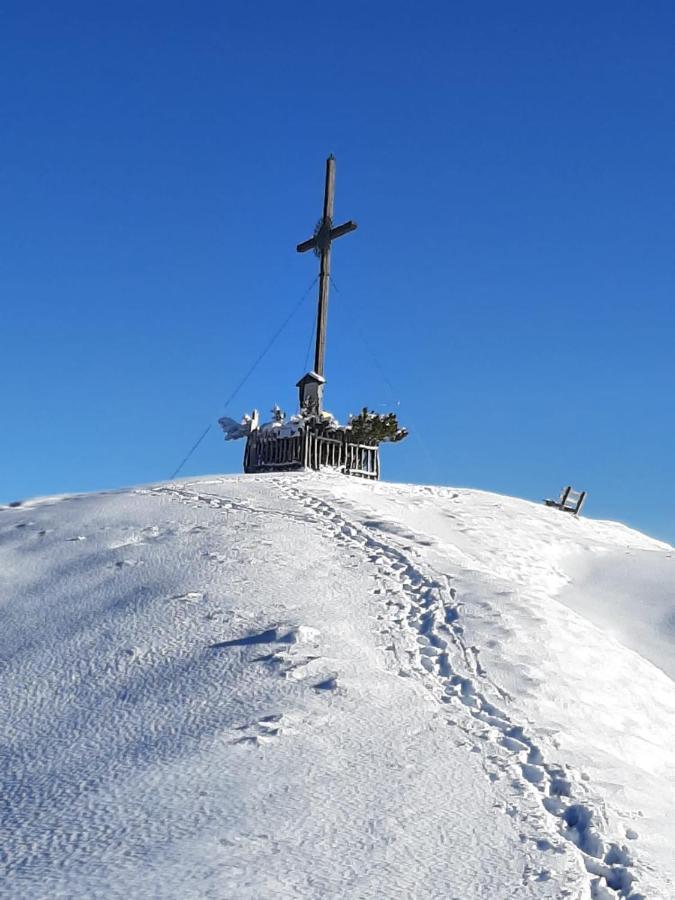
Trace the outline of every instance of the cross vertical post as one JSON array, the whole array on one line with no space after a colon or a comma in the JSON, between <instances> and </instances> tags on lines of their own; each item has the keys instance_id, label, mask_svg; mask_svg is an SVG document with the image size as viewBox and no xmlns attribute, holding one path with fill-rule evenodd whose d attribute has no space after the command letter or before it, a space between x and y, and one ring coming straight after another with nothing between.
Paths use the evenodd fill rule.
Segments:
<instances>
[{"instance_id":1,"label":"cross vertical post","mask_svg":"<svg viewBox=\"0 0 675 900\"><path fill-rule=\"evenodd\" d=\"M316 373L324 377L326 336L330 273L330 237L320 249L319 299L317 314L317 329L314 368ZM332 227L334 203L335 171L335 159L331 154L326 162L326 169L323 216L322 221Z\"/></svg>"},{"instance_id":2,"label":"cross vertical post","mask_svg":"<svg viewBox=\"0 0 675 900\"><path fill-rule=\"evenodd\" d=\"M331 153L326 162L326 167L323 216L316 229L313 237L297 246L297 251L301 253L313 249L320 259L319 286L319 293L317 315L317 329L315 353L314 370L317 375L324 377L327 322L330 270L330 256L331 244L333 240L356 229L357 225L352 220L334 228L333 223L335 172L335 159Z\"/></svg>"}]
</instances>

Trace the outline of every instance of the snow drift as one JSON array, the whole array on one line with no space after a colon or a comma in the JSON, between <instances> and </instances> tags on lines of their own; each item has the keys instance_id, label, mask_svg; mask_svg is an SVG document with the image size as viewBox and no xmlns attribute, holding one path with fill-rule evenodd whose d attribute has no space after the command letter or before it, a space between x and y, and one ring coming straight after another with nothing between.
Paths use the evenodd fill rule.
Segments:
<instances>
[{"instance_id":1,"label":"snow drift","mask_svg":"<svg viewBox=\"0 0 675 900\"><path fill-rule=\"evenodd\" d=\"M359 482L330 474L203 478L105 494L41 499L0 510L1 742L0 892L11 898L492 898L671 898L675 896L675 664L675 567L672 548L614 523L579 520L543 506L476 491Z\"/></svg>"}]
</instances>

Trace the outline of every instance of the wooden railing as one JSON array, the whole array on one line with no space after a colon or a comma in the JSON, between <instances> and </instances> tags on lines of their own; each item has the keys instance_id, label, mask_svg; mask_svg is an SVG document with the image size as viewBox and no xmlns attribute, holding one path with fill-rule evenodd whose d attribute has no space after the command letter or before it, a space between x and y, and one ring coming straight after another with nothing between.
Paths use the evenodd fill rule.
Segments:
<instances>
[{"instance_id":1,"label":"wooden railing","mask_svg":"<svg viewBox=\"0 0 675 900\"><path fill-rule=\"evenodd\" d=\"M318 470L325 467L333 468L346 474L375 480L379 478L380 472L379 447L353 443L348 440L346 431L336 436L329 436L305 429L302 433L288 437L278 437L273 434L254 432L247 439L244 461L244 471L248 473L290 470L304 468Z\"/></svg>"}]
</instances>

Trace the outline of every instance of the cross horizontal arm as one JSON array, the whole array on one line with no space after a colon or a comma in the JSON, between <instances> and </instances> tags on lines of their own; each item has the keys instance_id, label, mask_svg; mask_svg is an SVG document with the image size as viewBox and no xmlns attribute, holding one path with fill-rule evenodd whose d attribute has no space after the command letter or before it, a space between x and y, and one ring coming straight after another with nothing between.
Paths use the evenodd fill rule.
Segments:
<instances>
[{"instance_id":1,"label":"cross horizontal arm","mask_svg":"<svg viewBox=\"0 0 675 900\"><path fill-rule=\"evenodd\" d=\"M330 233L330 239L333 240L353 231L357 229L357 223L351 220L343 224L332 229Z\"/></svg>"},{"instance_id":2,"label":"cross horizontal arm","mask_svg":"<svg viewBox=\"0 0 675 900\"><path fill-rule=\"evenodd\" d=\"M350 221L331 229L328 235L329 242L357 229L357 223L351 220ZM316 235L311 238L297 245L296 249L298 253L303 253L313 249L319 246L318 240L319 236Z\"/></svg>"},{"instance_id":3,"label":"cross horizontal arm","mask_svg":"<svg viewBox=\"0 0 675 900\"><path fill-rule=\"evenodd\" d=\"M298 253L303 253L309 250L313 250L316 245L316 237L311 238L297 245L296 249Z\"/></svg>"}]
</instances>

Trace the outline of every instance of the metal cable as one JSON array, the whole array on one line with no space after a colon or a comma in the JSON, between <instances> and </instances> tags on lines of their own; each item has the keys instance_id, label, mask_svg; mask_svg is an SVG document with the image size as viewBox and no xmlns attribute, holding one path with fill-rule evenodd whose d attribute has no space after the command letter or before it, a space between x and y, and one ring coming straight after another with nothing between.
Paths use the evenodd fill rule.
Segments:
<instances>
[{"instance_id":1,"label":"metal cable","mask_svg":"<svg viewBox=\"0 0 675 900\"><path fill-rule=\"evenodd\" d=\"M226 411L230 404L245 384L300 308L308 295L319 279L316 275L291 311L274 333L268 342L240 381L225 402L223 411ZM168 479L173 480L178 474L199 446L213 426L212 422L205 429L175 470Z\"/></svg>"},{"instance_id":2,"label":"metal cable","mask_svg":"<svg viewBox=\"0 0 675 900\"><path fill-rule=\"evenodd\" d=\"M357 329L358 336L366 352L366 355L375 366L386 385L390 393L390 399L396 406L401 407L401 401L396 399L397 392L387 374L383 366L371 347L366 342L361 330ZM426 456L432 468L436 473L437 481L441 473L441 470L436 457L418 429L414 428L410 432ZM330 281L337 294L341 294L344 300L344 295L335 283L332 275L330 275Z\"/></svg>"},{"instance_id":3,"label":"metal cable","mask_svg":"<svg viewBox=\"0 0 675 900\"><path fill-rule=\"evenodd\" d=\"M308 368L311 351L314 340L316 328L316 320L317 319L313 318L312 323L312 327L310 335L310 339L308 345L304 365L304 371L308 371Z\"/></svg>"}]
</instances>

